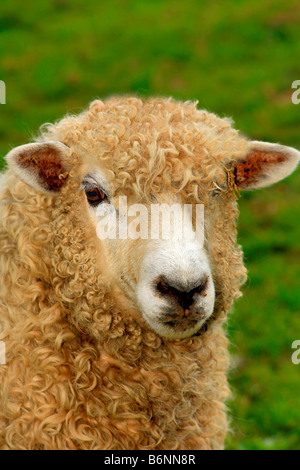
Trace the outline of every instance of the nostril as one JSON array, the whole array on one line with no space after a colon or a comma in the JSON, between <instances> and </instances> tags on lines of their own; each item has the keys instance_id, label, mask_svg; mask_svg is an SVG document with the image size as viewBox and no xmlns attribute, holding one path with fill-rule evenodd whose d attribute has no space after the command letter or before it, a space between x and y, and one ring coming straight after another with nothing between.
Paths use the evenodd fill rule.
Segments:
<instances>
[{"instance_id":1,"label":"nostril","mask_svg":"<svg viewBox=\"0 0 300 470\"><path fill-rule=\"evenodd\" d=\"M162 294L171 294L175 289L170 286L164 281L161 279L157 281L156 282L156 289Z\"/></svg>"},{"instance_id":2,"label":"nostril","mask_svg":"<svg viewBox=\"0 0 300 470\"><path fill-rule=\"evenodd\" d=\"M206 277L202 279L199 285L193 289L194 293L200 294L204 296L206 296L207 295L205 291L206 291L208 284L209 279L207 275Z\"/></svg>"}]
</instances>

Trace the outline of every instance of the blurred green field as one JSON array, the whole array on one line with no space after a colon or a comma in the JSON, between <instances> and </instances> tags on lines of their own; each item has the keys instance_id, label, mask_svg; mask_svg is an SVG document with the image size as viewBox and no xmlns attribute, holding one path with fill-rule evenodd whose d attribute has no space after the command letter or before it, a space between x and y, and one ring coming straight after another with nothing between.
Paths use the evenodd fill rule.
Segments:
<instances>
[{"instance_id":1,"label":"blurred green field","mask_svg":"<svg viewBox=\"0 0 300 470\"><path fill-rule=\"evenodd\" d=\"M60 0L30 1L30 8L20 0L2 0L0 4L0 79L5 81L7 89L7 105L0 105L0 154L2 158L12 147L29 141L42 123L54 121L68 112L78 112L93 98L132 92L143 96L164 95L184 99L199 100L199 107L208 109L222 116L232 116L238 129L255 139L282 143L300 148L300 107L291 103L292 82L300 78L300 4L298 0L214 0L114 0L106 1ZM231 404L232 431L227 440L227 449L300 449L300 367L291 362L291 343L300 337L300 169L293 176L271 188L243 195L240 201L239 237L244 249L249 278L243 297L237 302L228 322L228 328L233 366L229 376L234 394Z\"/></svg>"}]
</instances>

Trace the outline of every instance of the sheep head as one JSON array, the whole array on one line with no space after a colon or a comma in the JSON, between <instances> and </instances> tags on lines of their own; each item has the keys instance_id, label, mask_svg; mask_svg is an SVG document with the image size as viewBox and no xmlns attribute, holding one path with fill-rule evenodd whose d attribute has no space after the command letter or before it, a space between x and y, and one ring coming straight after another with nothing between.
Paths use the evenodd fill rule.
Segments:
<instances>
[{"instance_id":1,"label":"sheep head","mask_svg":"<svg viewBox=\"0 0 300 470\"><path fill-rule=\"evenodd\" d=\"M118 308L158 334L171 339L188 337L199 333L203 327L217 318L224 318L246 277L240 248L236 243L236 220L238 213L235 190L239 191L264 187L283 179L295 169L299 161L299 152L289 147L276 144L249 141L232 128L230 121L196 109L196 105L160 99L142 101L134 98L114 98L104 103L97 101L92 103L89 110L78 116L69 116L46 130L38 142L16 148L8 154L7 161L14 174L25 183L53 198L52 227L59 238L59 227L54 220L64 217L69 227L69 240L56 242L56 263L60 265L72 245L77 245L70 263L80 265L80 273L69 268L62 277L68 286L68 295L64 292L64 298L77 304L76 325L96 334L109 330L111 323L103 325L103 315ZM152 205L176 206L184 210L185 206L202 206L204 215L203 232L197 234L195 214L191 216L189 227L179 237L174 227L165 240L151 235ZM139 221L127 219L125 237L120 221L124 214L120 206L126 197L126 214L134 218L140 205ZM103 217L114 230L114 236L99 236L99 223L103 227ZM99 309L100 290L102 305L108 305L106 298L114 299L109 308ZM87 281L76 290L74 278ZM135 236L130 236L128 230L131 221L135 229ZM78 245L86 255L79 261ZM94 273L88 280L87 272ZM81 308L84 297L84 314Z\"/></svg>"}]
</instances>

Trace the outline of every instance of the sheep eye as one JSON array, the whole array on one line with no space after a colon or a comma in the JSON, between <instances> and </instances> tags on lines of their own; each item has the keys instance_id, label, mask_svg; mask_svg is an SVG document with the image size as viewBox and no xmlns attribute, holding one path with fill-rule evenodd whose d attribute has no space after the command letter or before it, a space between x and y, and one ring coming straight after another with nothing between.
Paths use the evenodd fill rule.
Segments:
<instances>
[{"instance_id":1,"label":"sheep eye","mask_svg":"<svg viewBox=\"0 0 300 470\"><path fill-rule=\"evenodd\" d=\"M93 187L91 188L86 188L85 191L87 199L90 205L95 206L99 205L102 202L107 199L107 197L105 193L100 189L97 187Z\"/></svg>"}]
</instances>

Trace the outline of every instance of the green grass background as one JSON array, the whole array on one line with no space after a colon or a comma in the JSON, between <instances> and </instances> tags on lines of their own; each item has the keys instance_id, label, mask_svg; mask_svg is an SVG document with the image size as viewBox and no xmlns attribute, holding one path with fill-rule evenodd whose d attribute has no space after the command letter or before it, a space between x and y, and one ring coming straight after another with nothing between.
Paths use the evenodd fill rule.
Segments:
<instances>
[{"instance_id":1,"label":"green grass background","mask_svg":"<svg viewBox=\"0 0 300 470\"><path fill-rule=\"evenodd\" d=\"M152 0L46 0L42 1L2 0L0 4L0 79L5 81L7 89L7 105L0 105L0 160L13 147L29 141L42 123L56 120L67 112L78 112L92 99L115 94L136 93L143 95L171 95L177 98L199 100L199 107L234 118L236 127L253 138L300 147L300 107L291 103L292 82L300 78L300 4L298 0ZM243 297L236 304L228 324L233 367L229 377L235 395L230 405L233 421L233 432L227 438L227 449L300 449L300 367L291 362L291 343L300 337L300 267L299 263L300 243L300 169L293 176L271 188L246 194L240 199L239 237L244 249L249 278Z\"/></svg>"}]
</instances>

